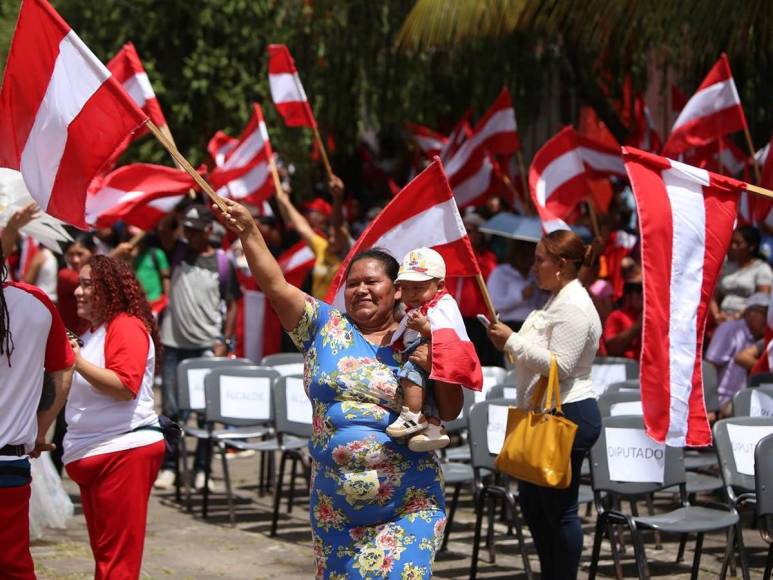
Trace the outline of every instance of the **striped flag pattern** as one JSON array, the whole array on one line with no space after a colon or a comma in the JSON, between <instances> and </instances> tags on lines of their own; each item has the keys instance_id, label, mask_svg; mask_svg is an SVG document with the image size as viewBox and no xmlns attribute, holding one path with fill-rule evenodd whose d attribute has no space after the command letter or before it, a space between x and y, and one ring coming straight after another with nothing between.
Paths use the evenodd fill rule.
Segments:
<instances>
[{"instance_id":1,"label":"striped flag pattern","mask_svg":"<svg viewBox=\"0 0 773 580\"><path fill-rule=\"evenodd\" d=\"M727 56L723 53L678 116L662 152L664 156L673 157L690 148L701 147L727 134L742 130L746 125L746 119L730 68Z\"/></svg>"},{"instance_id":2,"label":"striped flag pattern","mask_svg":"<svg viewBox=\"0 0 773 580\"><path fill-rule=\"evenodd\" d=\"M46 0L28 0L22 4L6 67L0 99L0 165L21 171L30 194L47 213L77 227L86 229L85 204L88 185L121 143L148 119L112 75Z\"/></svg>"},{"instance_id":3,"label":"striped flag pattern","mask_svg":"<svg viewBox=\"0 0 773 580\"><path fill-rule=\"evenodd\" d=\"M706 446L712 442L704 401L701 362L704 333L709 303L735 227L737 197L746 187L742 182L636 149L624 148L623 155L636 200L640 224L644 293L643 331L640 376L645 425L648 433L654 440L673 446Z\"/></svg>"},{"instance_id":4,"label":"striped flag pattern","mask_svg":"<svg viewBox=\"0 0 773 580\"><path fill-rule=\"evenodd\" d=\"M298 126L313 128L317 126L314 116L302 85L293 59L286 45L280 44L272 44L268 46L269 58L268 68L270 89L273 101L278 110L284 119L287 126L293 127Z\"/></svg>"}]
</instances>

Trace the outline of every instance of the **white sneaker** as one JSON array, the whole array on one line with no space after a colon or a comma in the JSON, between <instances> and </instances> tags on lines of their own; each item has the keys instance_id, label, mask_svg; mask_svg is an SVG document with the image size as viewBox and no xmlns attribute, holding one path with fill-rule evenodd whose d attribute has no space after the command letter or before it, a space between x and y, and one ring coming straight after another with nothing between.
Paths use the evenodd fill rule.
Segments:
<instances>
[{"instance_id":1,"label":"white sneaker","mask_svg":"<svg viewBox=\"0 0 773 580\"><path fill-rule=\"evenodd\" d=\"M175 474L173 470L167 469L162 469L158 474L156 479L153 485L154 488L162 490L169 490L173 488L175 484Z\"/></svg>"},{"instance_id":2,"label":"white sneaker","mask_svg":"<svg viewBox=\"0 0 773 580\"><path fill-rule=\"evenodd\" d=\"M195 473L194 484L194 490L200 491L204 489L205 485L206 478L206 474L202 471L198 471ZM210 474L209 485L209 492L215 492L212 476Z\"/></svg>"},{"instance_id":3,"label":"white sneaker","mask_svg":"<svg viewBox=\"0 0 773 580\"><path fill-rule=\"evenodd\" d=\"M414 436L409 440L408 445L409 449L415 452L422 452L445 448L450 444L450 439L445 429L441 426L430 423L424 431Z\"/></svg>"},{"instance_id":4,"label":"white sneaker","mask_svg":"<svg viewBox=\"0 0 773 580\"><path fill-rule=\"evenodd\" d=\"M428 423L421 411L413 413L408 407L403 406L400 416L390 425L387 427L386 432L391 438L402 438L422 431L427 428Z\"/></svg>"}]
</instances>

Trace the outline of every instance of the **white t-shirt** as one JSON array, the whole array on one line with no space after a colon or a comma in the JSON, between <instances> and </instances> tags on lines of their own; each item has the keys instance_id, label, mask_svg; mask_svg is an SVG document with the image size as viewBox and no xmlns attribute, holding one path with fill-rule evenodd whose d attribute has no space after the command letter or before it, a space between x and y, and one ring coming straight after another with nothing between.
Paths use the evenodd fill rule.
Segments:
<instances>
[{"instance_id":1,"label":"white t-shirt","mask_svg":"<svg viewBox=\"0 0 773 580\"><path fill-rule=\"evenodd\" d=\"M493 304L498 313L501 320L506 321L524 321L532 311L541 306L545 299L545 294L537 289L535 284L534 290L529 298L524 298L523 291L530 284L529 280L510 264L504 262L493 269L487 281L487 287L491 296Z\"/></svg>"},{"instance_id":2,"label":"white t-shirt","mask_svg":"<svg viewBox=\"0 0 773 580\"><path fill-rule=\"evenodd\" d=\"M27 452L33 450L37 433L37 408L41 398L44 371L53 372L63 370L73 365L74 357L61 318L50 300L41 289L27 284L9 282L2 287L10 317L10 329L14 347L9 364L5 353L0 354L0 423L0 448L9 445L24 445ZM0 455L0 461L13 461L19 457Z\"/></svg>"},{"instance_id":3,"label":"white t-shirt","mask_svg":"<svg viewBox=\"0 0 773 580\"><path fill-rule=\"evenodd\" d=\"M66 417L68 428L64 441L63 463L67 464L86 457L134 448L157 442L163 438L162 433L154 430L132 431L138 427L158 425L158 418L155 412L152 388L155 364L154 345L139 319L125 315L119 315L108 325L104 324L82 336L84 345L81 349L81 357L100 367L112 370L118 374L124 384L136 391L135 397L127 401L102 392L93 387L79 373L75 373L66 408ZM137 357L144 357L144 366L140 368L142 361Z\"/></svg>"}]
</instances>

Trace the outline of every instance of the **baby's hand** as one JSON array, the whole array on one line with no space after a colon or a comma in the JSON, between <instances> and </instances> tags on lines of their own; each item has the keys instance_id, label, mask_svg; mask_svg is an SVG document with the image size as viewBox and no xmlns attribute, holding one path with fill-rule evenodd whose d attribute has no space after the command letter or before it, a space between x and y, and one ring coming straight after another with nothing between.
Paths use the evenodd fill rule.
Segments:
<instances>
[{"instance_id":1,"label":"baby's hand","mask_svg":"<svg viewBox=\"0 0 773 580\"><path fill-rule=\"evenodd\" d=\"M426 336L430 334L430 327L428 318L419 311L417 310L410 312L407 316L407 327L411 329L419 332L423 335Z\"/></svg>"}]
</instances>

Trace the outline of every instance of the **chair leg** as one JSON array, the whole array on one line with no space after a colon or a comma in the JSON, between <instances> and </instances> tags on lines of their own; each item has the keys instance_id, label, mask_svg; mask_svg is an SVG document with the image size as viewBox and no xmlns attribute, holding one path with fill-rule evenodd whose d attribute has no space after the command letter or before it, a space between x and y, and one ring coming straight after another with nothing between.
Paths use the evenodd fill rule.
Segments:
<instances>
[{"instance_id":1,"label":"chair leg","mask_svg":"<svg viewBox=\"0 0 773 580\"><path fill-rule=\"evenodd\" d=\"M476 580L479 555L480 543L482 528L483 512L485 504L485 490L476 490L474 494L474 502L476 513L471 567L470 568L470 580Z\"/></svg>"},{"instance_id":2,"label":"chair leg","mask_svg":"<svg viewBox=\"0 0 773 580\"><path fill-rule=\"evenodd\" d=\"M495 531L494 522L496 510L496 497L490 496L488 499L488 525L486 543L489 555L489 563L494 564L496 563L495 539Z\"/></svg>"},{"instance_id":3,"label":"chair leg","mask_svg":"<svg viewBox=\"0 0 773 580\"><path fill-rule=\"evenodd\" d=\"M766 563L765 571L763 576L763 580L771 580L771 573L773 570L773 543L769 547Z\"/></svg>"},{"instance_id":4,"label":"chair leg","mask_svg":"<svg viewBox=\"0 0 773 580\"><path fill-rule=\"evenodd\" d=\"M282 482L286 460L286 452L283 452L281 456L280 464L274 488L274 495L272 521L270 535L272 537L276 536L278 523L279 514L281 499L281 495L283 483Z\"/></svg>"},{"instance_id":5,"label":"chair leg","mask_svg":"<svg viewBox=\"0 0 773 580\"><path fill-rule=\"evenodd\" d=\"M631 527L631 535L634 548L634 554L636 561L638 573L640 580L649 580L649 572L644 548L640 532L635 525Z\"/></svg>"},{"instance_id":6,"label":"chair leg","mask_svg":"<svg viewBox=\"0 0 773 580\"><path fill-rule=\"evenodd\" d=\"M447 545L455 515L462 484L458 483L454 486L454 490L444 532L443 540L439 551L444 551L447 549Z\"/></svg>"},{"instance_id":7,"label":"chair leg","mask_svg":"<svg viewBox=\"0 0 773 580\"><path fill-rule=\"evenodd\" d=\"M188 513L192 512L192 486L190 472L188 465L188 457L184 434L180 439L178 454L178 460L182 468L182 478L185 489L185 509ZM178 475L177 481L178 485L180 483Z\"/></svg>"},{"instance_id":8,"label":"chair leg","mask_svg":"<svg viewBox=\"0 0 773 580\"><path fill-rule=\"evenodd\" d=\"M719 578L723 580L727 577L727 573L730 561L734 558L735 542L734 533L735 527L728 527L726 534L726 540L725 551Z\"/></svg>"},{"instance_id":9,"label":"chair leg","mask_svg":"<svg viewBox=\"0 0 773 580\"><path fill-rule=\"evenodd\" d=\"M202 511L202 518L206 519L208 515L209 491L209 484L211 476L212 440L208 438L205 457L205 478L203 494Z\"/></svg>"},{"instance_id":10,"label":"chair leg","mask_svg":"<svg viewBox=\"0 0 773 580\"><path fill-rule=\"evenodd\" d=\"M691 580L697 580L700 567L700 558L701 560L703 542L704 534L699 532L697 535L693 560L691 575Z\"/></svg>"},{"instance_id":11,"label":"chair leg","mask_svg":"<svg viewBox=\"0 0 773 580\"><path fill-rule=\"evenodd\" d=\"M235 516L233 499L232 488L228 466L227 457L227 447L223 444L219 444L218 446L221 454L221 459L227 502L229 513L229 520L231 525L235 527Z\"/></svg>"},{"instance_id":12,"label":"chair leg","mask_svg":"<svg viewBox=\"0 0 773 580\"><path fill-rule=\"evenodd\" d=\"M533 579L533 574L531 569L530 562L526 550L525 539L523 534L523 530L520 519L519 519L517 507L514 501L512 503L508 502L510 510L512 514L511 524L514 529L518 544L519 551L521 555L526 575L528 580Z\"/></svg>"},{"instance_id":13,"label":"chair leg","mask_svg":"<svg viewBox=\"0 0 773 580\"><path fill-rule=\"evenodd\" d=\"M653 498L653 494L646 495L646 503L649 517L655 515L654 505ZM661 534L659 530L655 530L654 533L655 545L655 549L660 550L662 549L662 543Z\"/></svg>"},{"instance_id":14,"label":"chair leg","mask_svg":"<svg viewBox=\"0 0 773 580\"><path fill-rule=\"evenodd\" d=\"M602 526L603 522L601 517L597 517L597 520L595 528L589 575L589 580L595 580L600 554L601 545L603 537ZM610 542L613 542L610 535Z\"/></svg>"},{"instance_id":15,"label":"chair leg","mask_svg":"<svg viewBox=\"0 0 773 580\"><path fill-rule=\"evenodd\" d=\"M743 530L740 520L735 527L735 533L742 575L743 580L750 580L750 574L748 561L743 539Z\"/></svg>"},{"instance_id":16,"label":"chair leg","mask_svg":"<svg viewBox=\"0 0 773 580\"><path fill-rule=\"evenodd\" d=\"M615 573L618 580L622 580L624 576L618 545L615 539L617 532L613 528L610 522L607 519L606 528L607 536L610 543L610 548L613 559L613 564L615 569Z\"/></svg>"},{"instance_id":17,"label":"chair leg","mask_svg":"<svg viewBox=\"0 0 773 580\"><path fill-rule=\"evenodd\" d=\"M297 458L293 456L291 465L289 487L289 495L287 501L287 513L289 514L292 512L294 496L295 488L295 482L297 463Z\"/></svg>"},{"instance_id":18,"label":"chair leg","mask_svg":"<svg viewBox=\"0 0 773 580\"><path fill-rule=\"evenodd\" d=\"M679 543L678 550L675 562L678 563L683 562L687 539L687 534L680 534L680 538Z\"/></svg>"}]
</instances>

